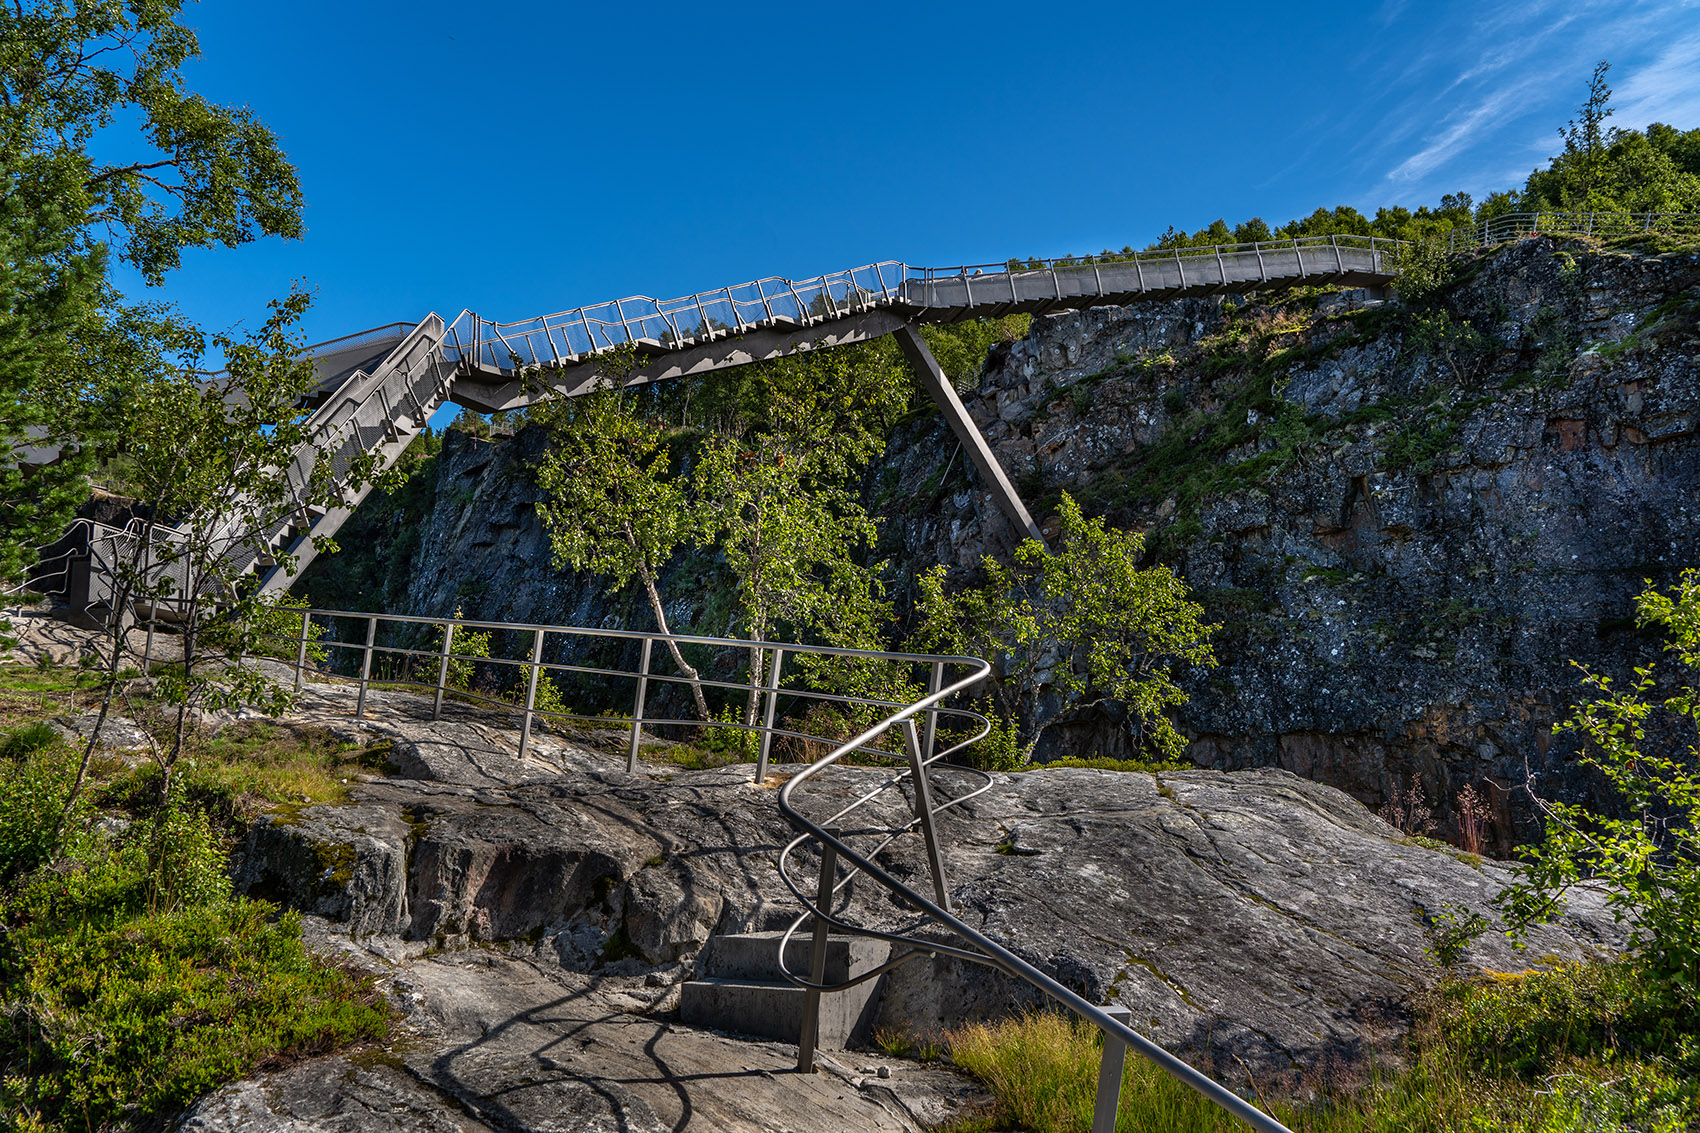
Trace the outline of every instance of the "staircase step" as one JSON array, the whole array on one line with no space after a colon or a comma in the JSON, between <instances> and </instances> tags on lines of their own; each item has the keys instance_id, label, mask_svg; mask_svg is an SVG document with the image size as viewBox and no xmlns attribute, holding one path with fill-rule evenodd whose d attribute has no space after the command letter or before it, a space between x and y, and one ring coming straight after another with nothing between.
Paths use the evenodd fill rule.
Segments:
<instances>
[{"instance_id":1,"label":"staircase step","mask_svg":"<svg viewBox=\"0 0 1700 1133\"><path fill-rule=\"evenodd\" d=\"M682 1023L796 1043L800 1035L805 991L795 985L715 978L687 981L681 988L680 1013ZM844 991L824 994L820 997L819 1045L839 1049L868 1040L877 1008L876 988L880 980L872 980Z\"/></svg>"},{"instance_id":2,"label":"staircase step","mask_svg":"<svg viewBox=\"0 0 1700 1133\"><path fill-rule=\"evenodd\" d=\"M704 976L737 981L754 981L788 985L778 965L781 931L715 935L709 942L702 968ZM840 983L860 975L885 962L890 956L890 943L864 937L839 935L827 937L825 980L829 983ZM791 972L802 975L808 972L810 937L806 932L793 935L786 952L786 964Z\"/></svg>"}]
</instances>

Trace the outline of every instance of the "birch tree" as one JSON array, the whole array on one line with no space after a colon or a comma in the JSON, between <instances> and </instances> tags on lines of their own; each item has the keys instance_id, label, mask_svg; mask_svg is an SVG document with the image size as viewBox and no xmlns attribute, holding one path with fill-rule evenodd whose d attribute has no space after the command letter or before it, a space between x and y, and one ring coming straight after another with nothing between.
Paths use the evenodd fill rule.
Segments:
<instances>
[{"instance_id":1,"label":"birch tree","mask_svg":"<svg viewBox=\"0 0 1700 1133\"><path fill-rule=\"evenodd\" d=\"M610 595L637 581L661 635L672 635L658 578L676 549L701 534L701 518L686 478L673 476L671 452L663 429L647 420L623 384L637 364L636 352L627 345L603 357L600 372L604 387L581 397L548 403L538 415L551 431L551 444L536 474L545 497L539 508L557 566L606 576ZM665 642L676 667L689 680L696 711L705 722L711 716L698 673L671 637Z\"/></svg>"}]
</instances>

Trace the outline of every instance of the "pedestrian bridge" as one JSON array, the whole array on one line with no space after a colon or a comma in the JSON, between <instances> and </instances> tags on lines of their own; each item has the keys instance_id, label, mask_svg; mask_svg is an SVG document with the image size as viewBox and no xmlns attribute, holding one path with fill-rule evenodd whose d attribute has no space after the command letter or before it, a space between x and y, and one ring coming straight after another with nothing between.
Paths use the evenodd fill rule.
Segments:
<instances>
[{"instance_id":1,"label":"pedestrian bridge","mask_svg":"<svg viewBox=\"0 0 1700 1133\"><path fill-rule=\"evenodd\" d=\"M932 268L885 261L801 280L771 277L669 300L630 297L505 324L465 310L450 321L432 313L419 322L386 325L309 348L320 378L308 426L314 438L283 471L301 499L317 461L328 456L334 482L348 485L339 507L301 507L255 539L252 532L231 535L228 556L257 578L260 592L282 590L316 557L315 539L334 535L371 489L350 474L366 457L376 457L376 472L392 466L435 411L450 402L483 414L519 409L550 398L580 396L598 386L601 354L629 345L641 356L626 385L662 381L893 335L1015 530L1037 538L1039 529L915 327L1027 312L1035 314L1188 296L1280 290L1303 285L1377 286L1395 278L1400 244L1393 240L1341 235L1211 247ZM135 557L136 534L84 521L44 556L37 580L79 612L98 617L112 605L118 561ZM171 533L155 526L148 539L171 541Z\"/></svg>"}]
</instances>

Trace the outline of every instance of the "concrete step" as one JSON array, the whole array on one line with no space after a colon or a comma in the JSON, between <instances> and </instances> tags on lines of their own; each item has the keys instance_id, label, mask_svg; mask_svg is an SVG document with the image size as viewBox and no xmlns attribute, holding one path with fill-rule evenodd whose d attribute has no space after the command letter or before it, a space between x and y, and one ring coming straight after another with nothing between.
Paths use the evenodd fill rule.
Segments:
<instances>
[{"instance_id":1,"label":"concrete step","mask_svg":"<svg viewBox=\"0 0 1700 1133\"><path fill-rule=\"evenodd\" d=\"M795 1043L799 1039L805 995L804 989L792 985L714 978L689 981L681 986L680 1015L683 1023ZM820 998L819 1046L839 1049L869 1041L878 1004L876 979L841 992L823 994Z\"/></svg>"},{"instance_id":2,"label":"concrete step","mask_svg":"<svg viewBox=\"0 0 1700 1133\"><path fill-rule=\"evenodd\" d=\"M683 1023L791 1042L798 1041L806 991L783 980L778 965L779 932L723 935L711 938L703 960L704 977L687 982L681 988L680 1013ZM839 992L824 993L820 998L819 1045L838 1049L870 1041L882 977ZM889 957L889 944L860 937L829 937L825 978L829 982L842 982L873 969ZM792 972L807 974L810 938L803 934L793 938L785 956Z\"/></svg>"},{"instance_id":3,"label":"concrete step","mask_svg":"<svg viewBox=\"0 0 1700 1133\"><path fill-rule=\"evenodd\" d=\"M706 977L769 983L786 983L779 966L779 943L784 934L778 931L720 935L710 938L701 968ZM886 961L891 953L888 942L853 936L829 936L827 942L825 978L828 983L839 983L859 975ZM792 936L786 955L786 965L792 973L807 974L810 938L806 931Z\"/></svg>"}]
</instances>

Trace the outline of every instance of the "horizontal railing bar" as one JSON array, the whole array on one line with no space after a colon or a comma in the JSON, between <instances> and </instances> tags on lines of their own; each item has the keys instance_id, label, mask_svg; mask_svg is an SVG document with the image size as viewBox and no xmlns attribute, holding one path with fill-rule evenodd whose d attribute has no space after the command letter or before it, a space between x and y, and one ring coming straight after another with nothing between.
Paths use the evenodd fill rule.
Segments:
<instances>
[{"instance_id":1,"label":"horizontal railing bar","mask_svg":"<svg viewBox=\"0 0 1700 1133\"><path fill-rule=\"evenodd\" d=\"M753 647L786 649L787 653L804 652L821 655L930 663L940 662L974 667L986 665L983 660L971 657L875 651L822 645L809 645L772 641L759 642L706 636L527 623L512 623L365 612L338 611L318 608L280 607L291 612L338 618L361 619L377 618L382 622L443 626L452 624L457 628L530 631L537 630L566 635L624 639L639 642L646 640L684 644L698 644L747 650Z\"/></svg>"},{"instance_id":2,"label":"horizontal railing bar","mask_svg":"<svg viewBox=\"0 0 1700 1133\"><path fill-rule=\"evenodd\" d=\"M540 670L621 678L642 678L663 683L746 692L751 688L748 682L722 681L710 678L694 678L675 673L641 673L636 670L610 669L559 662L539 662L536 667ZM807 688L781 687L777 691L783 697L882 708L902 708L906 702L837 694ZM483 663L530 669L533 663L525 659L459 654L450 654L453 659L468 664ZM405 647L375 644L370 647L374 654L438 659L442 656L439 650L422 650ZM363 653L369 648L360 642L318 638L311 643L326 648L344 649ZM297 637L263 632L254 635L258 638L291 644L297 641ZM963 709L941 708L939 712L957 717L979 718ZM786 652L806 652L810 647L785 645Z\"/></svg>"}]
</instances>

